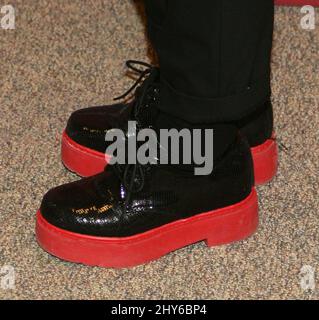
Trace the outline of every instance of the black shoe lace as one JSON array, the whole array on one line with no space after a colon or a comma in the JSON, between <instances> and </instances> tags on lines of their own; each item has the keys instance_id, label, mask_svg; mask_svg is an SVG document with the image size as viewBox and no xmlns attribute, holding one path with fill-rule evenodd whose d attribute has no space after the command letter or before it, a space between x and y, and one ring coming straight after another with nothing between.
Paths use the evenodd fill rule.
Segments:
<instances>
[{"instance_id":1,"label":"black shoe lace","mask_svg":"<svg viewBox=\"0 0 319 320\"><path fill-rule=\"evenodd\" d=\"M137 121L142 109L145 104L146 98L150 92L154 91L152 92L158 93L158 89L156 85L154 85L154 80L158 75L158 68L152 65L142 61L132 60L128 60L125 65L130 69L139 74L139 76L136 81L125 93L114 99L115 101L124 99L132 93L136 88L135 97L135 105L133 110L134 112L133 116ZM143 70L136 66L141 66L145 68Z\"/></svg>"},{"instance_id":2,"label":"black shoe lace","mask_svg":"<svg viewBox=\"0 0 319 320\"><path fill-rule=\"evenodd\" d=\"M125 198L124 205L125 210L129 205L132 195L139 192L144 188L145 182L145 174L143 165L142 165L137 162L136 164L129 164L123 165L115 164L111 167L121 181L121 188L124 193L121 197ZM125 190L124 192L123 187Z\"/></svg>"},{"instance_id":3,"label":"black shoe lace","mask_svg":"<svg viewBox=\"0 0 319 320\"><path fill-rule=\"evenodd\" d=\"M140 129L144 126L139 121L141 112L145 104L147 104L147 100L155 101L157 97L153 96L158 94L158 88L154 85L154 81L158 74L158 69L150 64L141 61L129 60L125 63L127 67L140 75L134 84L122 95L113 100L120 100L125 98L136 89L135 97L136 99L133 111L134 120L135 118ZM145 166L140 164L136 160L136 164L115 164L111 167L121 181L122 187L124 187L126 192L125 196L124 209L126 210L130 202L132 194L140 192L144 188L145 182ZM145 67L143 69L137 68L139 66Z\"/></svg>"}]
</instances>

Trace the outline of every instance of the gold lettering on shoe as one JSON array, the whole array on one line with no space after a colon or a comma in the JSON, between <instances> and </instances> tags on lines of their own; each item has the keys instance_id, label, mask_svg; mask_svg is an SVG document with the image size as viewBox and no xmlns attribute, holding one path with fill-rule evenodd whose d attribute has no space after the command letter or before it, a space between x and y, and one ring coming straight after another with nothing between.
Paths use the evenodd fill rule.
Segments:
<instances>
[{"instance_id":1,"label":"gold lettering on shoe","mask_svg":"<svg viewBox=\"0 0 319 320\"><path fill-rule=\"evenodd\" d=\"M107 204L103 206L98 208L95 206L94 206L87 208L82 208L78 209L72 208L72 212L79 215L83 215L95 212L100 214L105 212L112 208L113 206L114 205Z\"/></svg>"}]
</instances>

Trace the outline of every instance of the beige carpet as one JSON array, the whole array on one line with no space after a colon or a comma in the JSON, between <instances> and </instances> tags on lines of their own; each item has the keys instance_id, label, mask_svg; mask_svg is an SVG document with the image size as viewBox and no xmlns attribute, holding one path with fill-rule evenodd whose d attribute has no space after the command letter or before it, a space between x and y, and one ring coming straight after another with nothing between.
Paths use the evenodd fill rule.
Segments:
<instances>
[{"instance_id":1,"label":"beige carpet","mask_svg":"<svg viewBox=\"0 0 319 320\"><path fill-rule=\"evenodd\" d=\"M132 83L125 76L124 60L132 58L147 60L147 44L144 37L144 26L133 1L124 0L20 0L11 2L17 9L16 31L0 30L0 148L1 156L0 266L9 265L15 267L16 277L15 290L0 290L0 297L18 299L131 299L135 298L184 299L288 298L319 299L319 277L314 291L302 291L300 284L300 271L303 265L310 265L319 276L319 181L318 175L319 135L319 24L314 31L303 30L300 26L301 13L299 8L277 8L273 66L273 96L277 134L281 145L279 174L273 182L259 189L261 218L259 232L249 239L232 245L209 249L202 243L184 248L148 265L122 270L93 268L63 262L42 251L36 243L34 233L35 214L44 193L49 188L78 178L63 167L60 161L60 134L70 113L80 107L109 103Z\"/></svg>"}]
</instances>

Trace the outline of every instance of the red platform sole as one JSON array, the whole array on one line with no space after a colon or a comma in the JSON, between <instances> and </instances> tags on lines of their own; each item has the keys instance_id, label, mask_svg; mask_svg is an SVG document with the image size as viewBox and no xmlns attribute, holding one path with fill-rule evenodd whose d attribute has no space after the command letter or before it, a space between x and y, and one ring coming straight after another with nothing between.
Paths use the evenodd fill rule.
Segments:
<instances>
[{"instance_id":1,"label":"red platform sole","mask_svg":"<svg viewBox=\"0 0 319 320\"><path fill-rule=\"evenodd\" d=\"M264 143L258 146L251 148L251 151L254 165L255 183L257 185L261 185L267 183L272 180L275 176L277 172L278 168L278 147L275 138L268 140Z\"/></svg>"},{"instance_id":2,"label":"red platform sole","mask_svg":"<svg viewBox=\"0 0 319 320\"><path fill-rule=\"evenodd\" d=\"M63 163L70 171L74 172L83 177L91 176L99 173L103 171L110 157L94 150L85 147L75 142L64 132L62 136L62 146L61 150ZM254 163L256 185L260 185L269 182L276 175L278 162L278 157L277 144L275 139L269 139L264 143L251 149Z\"/></svg>"},{"instance_id":3,"label":"red platform sole","mask_svg":"<svg viewBox=\"0 0 319 320\"><path fill-rule=\"evenodd\" d=\"M176 221L143 233L132 236L120 238L115 238L88 236L67 231L57 228L46 221L39 211L37 214L36 231L37 241L44 250L55 256L67 261L89 265L117 268L130 267L146 263L159 258L173 251L183 247L200 241L205 240L208 246L213 246L226 244L245 239L254 233L258 226L258 204L256 191L252 190L251 194L244 200L236 204L209 212L200 214L189 218Z\"/></svg>"},{"instance_id":4,"label":"red platform sole","mask_svg":"<svg viewBox=\"0 0 319 320\"><path fill-rule=\"evenodd\" d=\"M96 151L81 145L72 140L64 131L62 137L61 149L61 153L62 161L67 168L71 171L74 172L82 177L87 177L95 175L103 171L105 166L106 166L110 157L104 153Z\"/></svg>"},{"instance_id":5,"label":"red platform sole","mask_svg":"<svg viewBox=\"0 0 319 320\"><path fill-rule=\"evenodd\" d=\"M319 6L319 0L276 0L275 3L277 5L284 5L301 6L306 5Z\"/></svg>"}]
</instances>

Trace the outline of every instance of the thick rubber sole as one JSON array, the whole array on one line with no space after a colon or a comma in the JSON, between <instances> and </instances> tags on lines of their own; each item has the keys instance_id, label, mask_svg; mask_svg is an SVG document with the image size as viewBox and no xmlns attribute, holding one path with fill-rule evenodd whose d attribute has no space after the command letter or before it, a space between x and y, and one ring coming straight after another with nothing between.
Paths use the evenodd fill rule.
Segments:
<instances>
[{"instance_id":1,"label":"thick rubber sole","mask_svg":"<svg viewBox=\"0 0 319 320\"><path fill-rule=\"evenodd\" d=\"M295 6L310 5L315 6L319 6L319 0L275 0L275 4L278 5L286 5L291 6L289 5Z\"/></svg>"},{"instance_id":2,"label":"thick rubber sole","mask_svg":"<svg viewBox=\"0 0 319 320\"><path fill-rule=\"evenodd\" d=\"M91 176L99 173L103 171L108 162L109 157L103 153L90 149L79 144L74 141L64 132L62 136L62 145L61 147L62 161L69 170L83 177ZM251 148L252 155L254 163L255 179L256 185L260 185L271 181L276 174L278 163L278 157L277 144L275 139L270 139L258 146Z\"/></svg>"},{"instance_id":3,"label":"thick rubber sole","mask_svg":"<svg viewBox=\"0 0 319 320\"><path fill-rule=\"evenodd\" d=\"M97 237L74 233L56 227L46 221L39 211L37 214L36 235L39 245L50 254L67 261L95 266L118 268L130 267L146 263L159 258L173 251L194 243L205 240L208 247L226 244L245 239L254 233L258 226L258 204L256 191L253 189L250 195L242 201L233 205L194 216L189 218L176 221L137 235L119 238Z\"/></svg>"},{"instance_id":4,"label":"thick rubber sole","mask_svg":"<svg viewBox=\"0 0 319 320\"><path fill-rule=\"evenodd\" d=\"M273 139L269 139L261 145L251 148L251 151L254 165L255 185L261 185L265 184L269 182L276 176L278 168L278 146L275 138L271 138Z\"/></svg>"},{"instance_id":5,"label":"thick rubber sole","mask_svg":"<svg viewBox=\"0 0 319 320\"><path fill-rule=\"evenodd\" d=\"M95 175L103 171L108 162L109 158L107 154L85 147L77 143L73 140L63 131L62 137L61 148L61 155L62 161L66 168L82 177L87 177Z\"/></svg>"}]
</instances>

